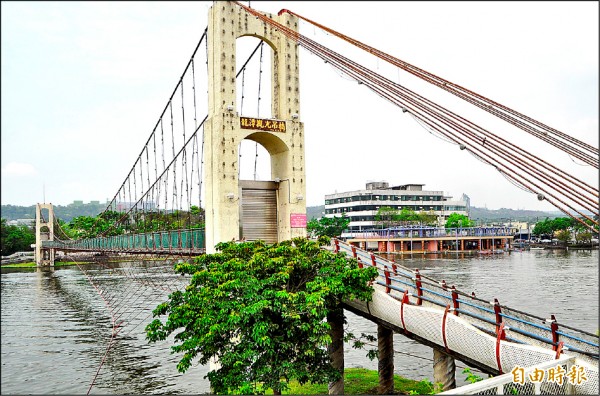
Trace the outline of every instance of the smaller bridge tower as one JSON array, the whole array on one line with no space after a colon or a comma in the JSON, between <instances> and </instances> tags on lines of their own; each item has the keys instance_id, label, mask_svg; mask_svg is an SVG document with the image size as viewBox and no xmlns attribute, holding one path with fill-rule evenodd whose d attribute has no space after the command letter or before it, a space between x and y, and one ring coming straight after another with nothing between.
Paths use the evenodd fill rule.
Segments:
<instances>
[{"instance_id":1,"label":"smaller bridge tower","mask_svg":"<svg viewBox=\"0 0 600 396\"><path fill-rule=\"evenodd\" d=\"M35 255L35 261L37 266L54 266L55 250L48 248L42 248L42 241L54 241L54 219L53 204L37 204L36 206L36 232ZM47 210L47 216L42 216L42 210Z\"/></svg>"}]
</instances>

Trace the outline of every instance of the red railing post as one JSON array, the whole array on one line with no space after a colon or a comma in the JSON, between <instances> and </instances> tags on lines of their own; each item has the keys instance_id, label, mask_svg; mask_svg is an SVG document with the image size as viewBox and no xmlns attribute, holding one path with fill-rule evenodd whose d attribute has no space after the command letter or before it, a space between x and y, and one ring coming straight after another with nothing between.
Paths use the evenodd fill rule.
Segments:
<instances>
[{"instance_id":1,"label":"red railing post","mask_svg":"<svg viewBox=\"0 0 600 396\"><path fill-rule=\"evenodd\" d=\"M391 290L390 285L391 285L391 281L390 274L389 270L387 269L388 268L384 269L385 280L386 288L386 293L389 294Z\"/></svg>"},{"instance_id":2,"label":"red railing post","mask_svg":"<svg viewBox=\"0 0 600 396\"><path fill-rule=\"evenodd\" d=\"M418 298L417 299L417 305L422 305L422 300L421 298L423 294L422 286L421 277L420 273L418 269L415 269L415 285L417 293Z\"/></svg>"},{"instance_id":3,"label":"red railing post","mask_svg":"<svg viewBox=\"0 0 600 396\"><path fill-rule=\"evenodd\" d=\"M408 290L405 290L402 297L400 311L400 316L402 327L405 333L405 334L410 335L410 332L406 329L406 325L404 319L404 305L406 304L410 304L409 298L408 295Z\"/></svg>"},{"instance_id":4,"label":"red railing post","mask_svg":"<svg viewBox=\"0 0 600 396\"><path fill-rule=\"evenodd\" d=\"M555 359L559 359L561 354L563 350L564 344L562 341L560 341L557 346L556 350L556 354Z\"/></svg>"},{"instance_id":5,"label":"red railing post","mask_svg":"<svg viewBox=\"0 0 600 396\"><path fill-rule=\"evenodd\" d=\"M552 338L552 349L556 352L558 347L559 341L559 336L557 332L558 330L558 325L556 321L555 315L551 315L550 322L551 320L550 328L551 326Z\"/></svg>"},{"instance_id":6,"label":"red railing post","mask_svg":"<svg viewBox=\"0 0 600 396\"><path fill-rule=\"evenodd\" d=\"M501 310L500 305L497 299L498 298L494 298L494 309L496 324L496 333L499 334L501 327L502 321Z\"/></svg>"},{"instance_id":7,"label":"red railing post","mask_svg":"<svg viewBox=\"0 0 600 396\"><path fill-rule=\"evenodd\" d=\"M451 293L454 311L453 310L454 315L458 316L459 303L458 300L458 294L456 289L454 285L450 287L452 291Z\"/></svg>"},{"instance_id":8,"label":"red railing post","mask_svg":"<svg viewBox=\"0 0 600 396\"><path fill-rule=\"evenodd\" d=\"M375 255L372 252L370 255L371 257L372 264L375 268L377 266L376 261Z\"/></svg>"},{"instance_id":9,"label":"red railing post","mask_svg":"<svg viewBox=\"0 0 600 396\"><path fill-rule=\"evenodd\" d=\"M446 335L446 328L447 314L450 309L450 305L447 305L445 309L442 321L442 334L444 346L446 350L446 352L450 353L451 352L447 344Z\"/></svg>"},{"instance_id":10,"label":"red railing post","mask_svg":"<svg viewBox=\"0 0 600 396\"><path fill-rule=\"evenodd\" d=\"M354 258L357 258L356 246L352 245L349 246L351 246L351 250Z\"/></svg>"},{"instance_id":11,"label":"red railing post","mask_svg":"<svg viewBox=\"0 0 600 396\"><path fill-rule=\"evenodd\" d=\"M501 323L497 331L496 350L496 360L498 368L500 375L503 374L501 362L500 351L501 340L505 340L505 332L504 323ZM494 305L499 307L499 304Z\"/></svg>"},{"instance_id":12,"label":"red railing post","mask_svg":"<svg viewBox=\"0 0 600 396\"><path fill-rule=\"evenodd\" d=\"M334 252L337 253L340 251L339 245L339 241L336 237L334 240Z\"/></svg>"}]
</instances>

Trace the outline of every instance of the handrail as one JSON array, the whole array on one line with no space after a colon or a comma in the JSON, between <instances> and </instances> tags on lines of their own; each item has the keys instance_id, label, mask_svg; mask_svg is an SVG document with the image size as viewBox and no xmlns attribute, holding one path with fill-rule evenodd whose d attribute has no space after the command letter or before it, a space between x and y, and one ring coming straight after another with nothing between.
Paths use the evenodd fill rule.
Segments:
<instances>
[{"instance_id":1,"label":"handrail","mask_svg":"<svg viewBox=\"0 0 600 396\"><path fill-rule=\"evenodd\" d=\"M334 250L359 259L362 264L376 266L379 273L379 278L376 283L385 287L386 293L398 300L402 300L402 294L406 292L416 300L418 305L422 302L442 309L452 303L454 314L473 318L478 321L479 325L488 326L485 330L497 334L502 324L512 330L517 342L533 345L548 347L555 351L560 348L560 337L564 338L566 349L571 352L598 359L599 349L598 337L586 331L557 323L552 316L551 326L543 326L534 322L543 318L499 304L497 298L490 302L458 290L453 286L447 285L445 281L438 281L420 274L419 272L390 261L359 248L346 242L334 239ZM484 306L488 304L492 307Z\"/></svg>"},{"instance_id":2,"label":"handrail","mask_svg":"<svg viewBox=\"0 0 600 396\"><path fill-rule=\"evenodd\" d=\"M60 250L83 251L92 251L96 252L105 251L146 253L159 252L163 253L167 251L179 254L185 253L194 254L198 254L204 252L205 238L205 230L202 228L192 228L190 229L179 229L168 231L158 231L134 234L123 234L114 236L90 238L77 240L62 241L58 240L52 241L43 241L41 245L45 248L52 248ZM155 246L158 238L159 246Z\"/></svg>"}]
</instances>

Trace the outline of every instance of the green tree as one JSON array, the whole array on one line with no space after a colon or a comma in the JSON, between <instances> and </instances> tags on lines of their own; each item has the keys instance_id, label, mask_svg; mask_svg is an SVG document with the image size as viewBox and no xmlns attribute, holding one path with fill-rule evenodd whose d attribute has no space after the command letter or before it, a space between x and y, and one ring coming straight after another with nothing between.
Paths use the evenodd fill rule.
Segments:
<instances>
[{"instance_id":1,"label":"green tree","mask_svg":"<svg viewBox=\"0 0 600 396\"><path fill-rule=\"evenodd\" d=\"M532 232L533 235L545 235L552 236L556 231L565 230L572 228L578 229L578 227L584 227L580 223L573 219L569 217L559 217L561 218L550 219L546 218L546 219L540 222L536 223Z\"/></svg>"},{"instance_id":2,"label":"green tree","mask_svg":"<svg viewBox=\"0 0 600 396\"><path fill-rule=\"evenodd\" d=\"M263 393L270 388L277 394L288 389L288 382L295 379L302 385L308 382L322 384L339 379L341 374L332 367L326 348L331 341L329 324L324 320L330 311L340 309L342 301L350 299L370 300L373 289L368 283L377 276L375 267L358 268L357 260L320 248L329 242L329 238L321 238L316 242L303 238L297 238L268 246L261 241L239 243L231 242L221 243L216 246L218 253L197 257L193 263L175 264L176 273L191 275L190 285L183 290L172 293L167 301L159 305L153 312L154 316L168 315L165 322L155 318L146 328L147 339L151 342L167 339L171 333L175 333L173 352L184 353L176 368L184 373L197 357L200 364L206 364L215 356L219 362L219 368L206 374L215 393Z\"/></svg>"},{"instance_id":3,"label":"green tree","mask_svg":"<svg viewBox=\"0 0 600 396\"><path fill-rule=\"evenodd\" d=\"M553 229L552 220L551 220L547 218L545 220L536 223L532 231L532 234L537 236L546 235L553 235Z\"/></svg>"},{"instance_id":4,"label":"green tree","mask_svg":"<svg viewBox=\"0 0 600 396\"><path fill-rule=\"evenodd\" d=\"M551 226L553 231L564 230L565 230L573 226L576 221L573 219L569 217L563 217L559 218L556 218L552 220L552 224Z\"/></svg>"},{"instance_id":5,"label":"green tree","mask_svg":"<svg viewBox=\"0 0 600 396\"><path fill-rule=\"evenodd\" d=\"M466 215L455 213L451 213L446 221L445 228L470 227L473 227L474 223L473 221L469 219Z\"/></svg>"},{"instance_id":6,"label":"green tree","mask_svg":"<svg viewBox=\"0 0 600 396\"><path fill-rule=\"evenodd\" d=\"M581 232L576 235L576 241L579 243L587 243L591 242L592 236L591 232Z\"/></svg>"},{"instance_id":7,"label":"green tree","mask_svg":"<svg viewBox=\"0 0 600 396\"><path fill-rule=\"evenodd\" d=\"M437 225L437 215L432 211L427 211L429 212L422 211L417 214L419 219L419 223L426 225Z\"/></svg>"},{"instance_id":8,"label":"green tree","mask_svg":"<svg viewBox=\"0 0 600 396\"><path fill-rule=\"evenodd\" d=\"M399 215L399 219L401 222L408 223L412 223L416 222L420 219L419 218L416 212L409 208L406 207L402 208Z\"/></svg>"},{"instance_id":9,"label":"green tree","mask_svg":"<svg viewBox=\"0 0 600 396\"><path fill-rule=\"evenodd\" d=\"M24 225L7 225L6 219L2 218L0 225L0 233L1 239L0 243L2 256L7 256L19 251L29 251L33 250L30 245L35 243L35 233L32 228Z\"/></svg>"},{"instance_id":10,"label":"green tree","mask_svg":"<svg viewBox=\"0 0 600 396\"><path fill-rule=\"evenodd\" d=\"M345 229L347 229L350 220L344 212L340 217L336 216L330 218L328 217L322 217L318 220L312 218L307 224L307 232L314 235L318 237L325 236L332 237L336 237L340 236Z\"/></svg>"},{"instance_id":11,"label":"green tree","mask_svg":"<svg viewBox=\"0 0 600 396\"><path fill-rule=\"evenodd\" d=\"M398 225L400 222L400 214L397 209L394 209L388 206L383 207L379 208L376 214L374 219L377 224L383 227L390 227Z\"/></svg>"},{"instance_id":12,"label":"green tree","mask_svg":"<svg viewBox=\"0 0 600 396\"><path fill-rule=\"evenodd\" d=\"M556 237L562 244L566 244L570 242L571 240L571 233L570 231L565 229L566 230L561 230L556 233Z\"/></svg>"}]
</instances>

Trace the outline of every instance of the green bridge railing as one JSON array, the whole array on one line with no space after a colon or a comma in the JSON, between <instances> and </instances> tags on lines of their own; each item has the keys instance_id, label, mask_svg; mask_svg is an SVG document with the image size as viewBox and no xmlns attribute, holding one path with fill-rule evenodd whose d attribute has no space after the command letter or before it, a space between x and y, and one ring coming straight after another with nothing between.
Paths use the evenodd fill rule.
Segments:
<instances>
[{"instance_id":1,"label":"green bridge railing","mask_svg":"<svg viewBox=\"0 0 600 396\"><path fill-rule=\"evenodd\" d=\"M199 253L204 252L205 246L205 229L182 229L176 230L144 233L138 234L128 234L106 237L91 238L87 239L66 241L42 241L42 248L53 248L61 250L94 251L117 251L154 252L182 252Z\"/></svg>"}]
</instances>

